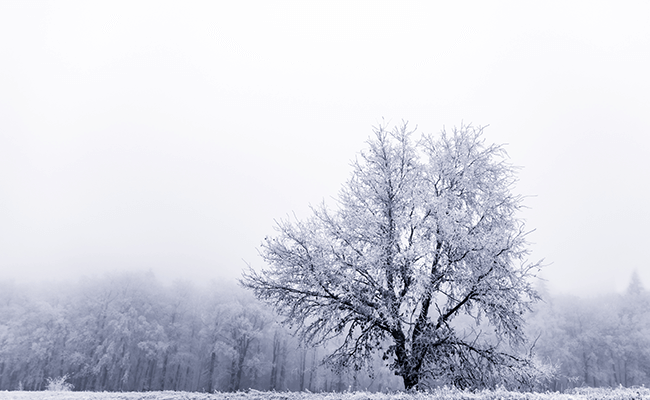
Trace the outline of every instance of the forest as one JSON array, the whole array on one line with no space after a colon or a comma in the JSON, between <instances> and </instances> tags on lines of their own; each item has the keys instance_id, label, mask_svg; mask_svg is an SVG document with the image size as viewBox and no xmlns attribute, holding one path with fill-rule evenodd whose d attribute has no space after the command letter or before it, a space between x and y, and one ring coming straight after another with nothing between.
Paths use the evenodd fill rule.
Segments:
<instances>
[{"instance_id":1,"label":"forest","mask_svg":"<svg viewBox=\"0 0 650 400\"><path fill-rule=\"evenodd\" d=\"M34 285L0 282L0 390L44 390L53 379L80 391L137 391L170 390L198 392L257 390L326 392L356 390L378 392L403 389L401 380L390 372L380 356L374 361L372 370L335 370L321 361L331 348L304 348L270 309L234 283L213 282L199 286L182 280L165 286L151 273L122 272L77 281ZM584 298L566 295L550 295L543 285L538 289L544 299L527 318L527 333L533 353L540 362L551 366L556 373L539 390L561 391L581 386L608 387L650 385L650 295L634 273L626 291Z\"/></svg>"}]
</instances>

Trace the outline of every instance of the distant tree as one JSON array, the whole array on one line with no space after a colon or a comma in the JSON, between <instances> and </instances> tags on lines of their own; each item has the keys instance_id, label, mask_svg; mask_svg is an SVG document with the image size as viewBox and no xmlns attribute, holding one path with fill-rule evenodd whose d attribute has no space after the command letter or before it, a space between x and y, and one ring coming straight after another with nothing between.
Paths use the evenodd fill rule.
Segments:
<instances>
[{"instance_id":1,"label":"distant tree","mask_svg":"<svg viewBox=\"0 0 650 400\"><path fill-rule=\"evenodd\" d=\"M622 384L626 386L645 384L650 384L650 297L643 285L637 272L634 270L626 291L621 297L616 324L618 333L616 342L620 357L617 364L619 367Z\"/></svg>"},{"instance_id":2,"label":"distant tree","mask_svg":"<svg viewBox=\"0 0 650 400\"><path fill-rule=\"evenodd\" d=\"M626 290L626 293L628 296L635 297L638 299L642 298L646 291L636 270L634 270L631 276L629 285Z\"/></svg>"},{"instance_id":3,"label":"distant tree","mask_svg":"<svg viewBox=\"0 0 650 400\"><path fill-rule=\"evenodd\" d=\"M285 375L287 356L287 340L281 327L277 327L274 330L272 348L271 372L269 389L272 390L283 389L283 383Z\"/></svg>"},{"instance_id":4,"label":"distant tree","mask_svg":"<svg viewBox=\"0 0 650 400\"><path fill-rule=\"evenodd\" d=\"M512 193L516 169L507 162L504 147L485 144L481 128L463 126L449 134L443 131L440 137L424 136L416 144L406 124L389 131L380 126L368 142L368 148L353 165L353 175L340 193L337 211L331 211L324 205L313 209L313 216L305 221L282 221L277 224L278 236L265 238L260 253L269 267L258 273L250 268L240 281L261 299L273 305L305 342L316 345L336 336L343 336L342 344L329 358L335 365L362 368L385 343L384 358L393 360L390 367L402 378L406 389L421 388L429 378L465 387L490 386L509 378L526 379L522 371L530 371L528 361L502 344L517 346L525 342L523 314L538 297L530 282L533 271L538 269L539 263L528 264L524 225L516 214L522 207L522 197ZM486 321L496 334L484 336L478 329L461 331L454 323L460 315L470 316L477 325Z\"/></svg>"},{"instance_id":5,"label":"distant tree","mask_svg":"<svg viewBox=\"0 0 650 400\"><path fill-rule=\"evenodd\" d=\"M544 389L559 390L577 386L629 386L650 384L650 296L643 286L637 273L633 273L627 289L623 294L604 293L588 298L581 298L567 295L545 296L545 302L538 305L534 313L528 315L528 326L532 335L537 337L535 348L536 355L557 367L557 373Z\"/></svg>"},{"instance_id":6,"label":"distant tree","mask_svg":"<svg viewBox=\"0 0 650 400\"><path fill-rule=\"evenodd\" d=\"M239 391L245 372L250 372L255 375L260 366L258 357L256 357L254 345L261 339L269 323L269 316L267 312L259 303L240 301L227 303L224 307L226 307L225 320L221 329L221 339L226 347L226 352L230 357L229 382L228 391Z\"/></svg>"}]
</instances>

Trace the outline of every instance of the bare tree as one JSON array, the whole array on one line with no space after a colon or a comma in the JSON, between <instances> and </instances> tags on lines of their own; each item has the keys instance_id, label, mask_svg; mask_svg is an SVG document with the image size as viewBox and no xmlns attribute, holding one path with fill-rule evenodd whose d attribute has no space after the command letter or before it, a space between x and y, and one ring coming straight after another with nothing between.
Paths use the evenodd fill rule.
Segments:
<instances>
[{"instance_id":1,"label":"bare tree","mask_svg":"<svg viewBox=\"0 0 650 400\"><path fill-rule=\"evenodd\" d=\"M520 373L528 363L503 343L515 346L525 343L523 314L538 297L529 280L540 263L528 263L524 224L516 215L522 207L522 197L511 193L517 170L507 162L504 147L485 144L481 128L462 126L449 134L443 131L439 137L424 136L415 144L412 132L404 125L389 131L379 126L368 141L368 147L353 164L353 175L339 194L337 210L331 211L324 204L313 209L313 216L305 221L281 221L277 223L277 236L265 238L260 251L269 268L257 272L251 268L242 277L242 284L276 309L307 343L317 345L340 335L343 344L328 358L337 365L362 368L379 349L397 375L402 377L406 389L420 389L429 378L465 387L489 386L508 378L523 379ZM462 330L455 323L459 315L471 316L476 326L488 324L494 335L483 335L479 329Z\"/></svg>"}]
</instances>

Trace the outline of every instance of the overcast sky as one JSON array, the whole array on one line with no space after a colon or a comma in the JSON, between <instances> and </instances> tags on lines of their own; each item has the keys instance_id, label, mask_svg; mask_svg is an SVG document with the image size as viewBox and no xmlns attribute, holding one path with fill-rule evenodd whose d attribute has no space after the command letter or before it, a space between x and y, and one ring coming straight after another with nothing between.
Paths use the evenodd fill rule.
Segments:
<instances>
[{"instance_id":1,"label":"overcast sky","mask_svg":"<svg viewBox=\"0 0 650 400\"><path fill-rule=\"evenodd\" d=\"M546 259L544 275L553 291L585 294L624 289L634 268L649 288L650 166L650 2L416 2L160 2L45 2L0 2L0 278L20 281L65 279L117 270L151 269L164 282L183 277L195 281L238 277L247 262L261 268L257 248L265 236L273 233L274 220L293 214L306 217L310 205L335 197L351 171L349 164L381 119L393 125L405 120L425 134L465 123L485 126L489 142L506 143L512 163L522 166L517 192L530 196L523 216L532 232L532 260Z\"/></svg>"}]
</instances>

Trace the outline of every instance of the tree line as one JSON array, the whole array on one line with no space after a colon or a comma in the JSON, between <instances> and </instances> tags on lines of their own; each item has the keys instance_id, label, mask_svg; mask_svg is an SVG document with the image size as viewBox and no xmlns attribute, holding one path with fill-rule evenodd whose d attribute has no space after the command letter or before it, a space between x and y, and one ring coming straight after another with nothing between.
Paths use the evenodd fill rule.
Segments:
<instances>
[{"instance_id":1,"label":"tree line","mask_svg":"<svg viewBox=\"0 0 650 400\"><path fill-rule=\"evenodd\" d=\"M374 359L371 371L350 369L336 372L321 361L335 346L311 348L302 347L288 329L279 324L276 316L246 291L234 285L212 284L201 288L185 281L163 286L151 273L123 273L55 285L36 287L0 282L0 390L44 390L48 379L64 377L76 390L111 391L181 390L185 391L290 390L328 391L361 390L377 391L403 389L402 381L388 369L379 356ZM542 290L544 301L526 318L535 356L542 362L555 367L555 374L538 389L557 390L580 386L629 386L650 385L650 296L635 274L627 291L621 294L605 294L586 299L565 295L552 296Z\"/></svg>"},{"instance_id":2,"label":"tree line","mask_svg":"<svg viewBox=\"0 0 650 400\"><path fill-rule=\"evenodd\" d=\"M373 390L398 387L399 382L380 367L373 381L366 374L341 372L335 373L320 361L327 348L301 348L288 329L278 324L275 315L246 291L233 284L212 284L201 288L187 282L177 282L169 286L161 285L151 273L122 273L70 283L33 287L6 282L0 284L0 390L44 390L48 379L63 378L77 390L94 391L138 391L161 390L204 391L236 391L251 388L259 390L282 390L339 391L351 388Z\"/></svg>"},{"instance_id":3,"label":"tree line","mask_svg":"<svg viewBox=\"0 0 650 400\"><path fill-rule=\"evenodd\" d=\"M611 293L585 298L568 295L555 295L544 294L545 302L539 304L535 311L528 318L529 337L533 339L537 338L534 348L536 355L544 362L555 366L556 372L554 378L547 382L548 390L559 390L580 386L589 386L596 387L621 385L625 387L650 385L650 293L644 288L636 271L632 276L626 291L620 294Z\"/></svg>"}]
</instances>

